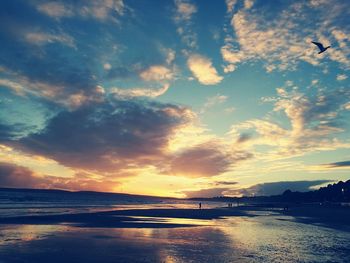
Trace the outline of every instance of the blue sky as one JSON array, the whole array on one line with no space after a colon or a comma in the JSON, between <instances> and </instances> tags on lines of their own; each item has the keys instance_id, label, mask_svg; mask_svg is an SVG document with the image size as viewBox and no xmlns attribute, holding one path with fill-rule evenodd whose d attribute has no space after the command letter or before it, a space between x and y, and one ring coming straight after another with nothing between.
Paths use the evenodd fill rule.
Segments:
<instances>
[{"instance_id":1,"label":"blue sky","mask_svg":"<svg viewBox=\"0 0 350 263\"><path fill-rule=\"evenodd\" d=\"M192 0L142 1L130 0L26 1L15 0L1 2L0 21L0 187L34 187L79 190L83 189L183 197L205 195L268 194L268 190L280 186L281 192L286 187L303 190L333 181L349 179L350 142L349 135L350 92L349 87L350 49L349 2L337 0L279 1L245 0L197 1ZM320 55L311 41L317 41L332 47Z\"/></svg>"}]
</instances>

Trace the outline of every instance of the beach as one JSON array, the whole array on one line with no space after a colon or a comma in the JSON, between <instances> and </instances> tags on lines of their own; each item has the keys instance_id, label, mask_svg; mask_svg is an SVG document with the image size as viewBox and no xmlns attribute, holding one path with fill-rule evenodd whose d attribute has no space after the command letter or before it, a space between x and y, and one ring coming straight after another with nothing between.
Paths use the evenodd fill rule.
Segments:
<instances>
[{"instance_id":1,"label":"beach","mask_svg":"<svg viewBox=\"0 0 350 263\"><path fill-rule=\"evenodd\" d=\"M229 208L223 207L198 209L198 208L139 208L80 213L4 217L0 219L0 262L128 262L348 262L350 237L349 218L350 212L348 208L298 205L283 212L283 207L245 206Z\"/></svg>"}]
</instances>

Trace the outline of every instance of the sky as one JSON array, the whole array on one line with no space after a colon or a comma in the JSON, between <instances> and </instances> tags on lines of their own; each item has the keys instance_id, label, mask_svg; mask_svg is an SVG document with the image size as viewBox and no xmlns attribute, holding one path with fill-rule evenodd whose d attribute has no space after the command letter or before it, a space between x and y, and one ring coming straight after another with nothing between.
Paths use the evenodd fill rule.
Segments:
<instances>
[{"instance_id":1,"label":"sky","mask_svg":"<svg viewBox=\"0 0 350 263\"><path fill-rule=\"evenodd\" d=\"M0 4L0 187L38 188L103 191L176 197L261 195L278 194L287 189L305 191L333 182L350 179L350 3L343 0L219 0L215 1L187 0L98 0L54 1L32 0L4 0ZM321 54L311 40L331 47Z\"/></svg>"}]
</instances>

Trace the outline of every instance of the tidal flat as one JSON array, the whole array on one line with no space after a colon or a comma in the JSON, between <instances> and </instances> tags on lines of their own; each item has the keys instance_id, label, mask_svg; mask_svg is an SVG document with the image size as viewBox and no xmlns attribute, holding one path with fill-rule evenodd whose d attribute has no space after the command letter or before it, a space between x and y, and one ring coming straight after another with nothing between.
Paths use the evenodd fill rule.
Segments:
<instances>
[{"instance_id":1,"label":"tidal flat","mask_svg":"<svg viewBox=\"0 0 350 263\"><path fill-rule=\"evenodd\" d=\"M11 216L0 219L0 263L23 262L187 262L347 262L350 257L350 247L349 208L295 207L286 212L278 208L253 207L247 206L228 208L193 209L189 208L144 208L140 205L139 209L130 209L49 215ZM339 220L329 220L329 215L340 216Z\"/></svg>"}]
</instances>

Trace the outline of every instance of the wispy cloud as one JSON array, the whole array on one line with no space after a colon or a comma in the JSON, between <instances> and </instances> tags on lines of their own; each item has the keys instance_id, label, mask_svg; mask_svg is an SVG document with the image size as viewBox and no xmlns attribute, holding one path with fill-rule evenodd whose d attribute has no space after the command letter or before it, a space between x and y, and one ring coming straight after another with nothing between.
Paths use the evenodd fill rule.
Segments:
<instances>
[{"instance_id":1,"label":"wispy cloud","mask_svg":"<svg viewBox=\"0 0 350 263\"><path fill-rule=\"evenodd\" d=\"M176 12L175 20L181 21L186 20L191 20L193 13L194 15L197 11L197 7L193 4L188 1L184 0L175 0Z\"/></svg>"},{"instance_id":2,"label":"wispy cloud","mask_svg":"<svg viewBox=\"0 0 350 263\"><path fill-rule=\"evenodd\" d=\"M217 188L212 188L204 189L189 191L182 191L186 196L188 198L209 198L213 197L222 196L224 195L225 191L229 190L229 188L223 188L219 187Z\"/></svg>"},{"instance_id":3,"label":"wispy cloud","mask_svg":"<svg viewBox=\"0 0 350 263\"><path fill-rule=\"evenodd\" d=\"M53 83L48 82L39 80L33 80L25 76L16 74L16 73L10 71L4 75L8 78L0 79L0 85L7 88L11 90L16 94L21 96L30 95L52 101L61 105L65 106L69 108L76 108L89 103L94 102L99 102L104 100L105 93L104 89L100 86L91 87L87 86L83 89L73 89L64 85L57 85Z\"/></svg>"},{"instance_id":4,"label":"wispy cloud","mask_svg":"<svg viewBox=\"0 0 350 263\"><path fill-rule=\"evenodd\" d=\"M173 70L161 65L153 65L140 73L140 77L145 81L158 81L171 80L174 78L174 74Z\"/></svg>"},{"instance_id":5,"label":"wispy cloud","mask_svg":"<svg viewBox=\"0 0 350 263\"><path fill-rule=\"evenodd\" d=\"M110 94L114 95L117 98L123 98L128 99L138 97L144 97L155 98L160 96L166 93L168 90L170 86L169 84L164 84L163 87L159 88L130 88L126 89L116 88L117 87L110 88Z\"/></svg>"},{"instance_id":6,"label":"wispy cloud","mask_svg":"<svg viewBox=\"0 0 350 263\"><path fill-rule=\"evenodd\" d=\"M38 4L37 7L38 11L46 15L56 19L60 19L70 17L93 18L101 21L105 21L109 20L117 22L118 21L118 17L123 15L126 8L123 0L107 0L85 1L80 0L74 3L70 2L57 1L55 2L49 2Z\"/></svg>"},{"instance_id":7,"label":"wispy cloud","mask_svg":"<svg viewBox=\"0 0 350 263\"><path fill-rule=\"evenodd\" d=\"M237 131L249 131L257 134L249 142L250 145L268 145L273 147L265 157L272 154L271 158L284 158L299 155L303 155L309 152L335 149L349 147L349 142L337 139L337 135L344 131L342 116L344 112L344 108L350 96L349 92L343 89L336 90L331 92L321 92L307 95L295 89L288 90L284 87L277 90L278 96L273 99L274 106L273 113L284 113L289 121L291 128L289 129L278 123L265 119L256 119L247 121L233 127L232 134L238 137Z\"/></svg>"},{"instance_id":8,"label":"wispy cloud","mask_svg":"<svg viewBox=\"0 0 350 263\"><path fill-rule=\"evenodd\" d=\"M338 74L336 78L338 81L342 81L347 79L348 78L347 75L343 74Z\"/></svg>"},{"instance_id":9,"label":"wispy cloud","mask_svg":"<svg viewBox=\"0 0 350 263\"><path fill-rule=\"evenodd\" d=\"M176 51L170 48L160 47L160 50L163 55L164 55L166 64L168 65L172 65L176 57Z\"/></svg>"},{"instance_id":10,"label":"wispy cloud","mask_svg":"<svg viewBox=\"0 0 350 263\"><path fill-rule=\"evenodd\" d=\"M192 3L188 0L176 0L174 1L175 5L175 9L174 20L177 26L177 32L180 36L182 40L188 47L192 48L196 48L197 46L197 35L192 29L192 19L193 15L197 12L197 6Z\"/></svg>"},{"instance_id":11,"label":"wispy cloud","mask_svg":"<svg viewBox=\"0 0 350 263\"><path fill-rule=\"evenodd\" d=\"M56 42L72 47L75 47L75 43L73 38L70 36L66 34L52 34L40 32L29 32L25 34L25 39L28 43L41 46L42 45L48 44Z\"/></svg>"},{"instance_id":12,"label":"wispy cloud","mask_svg":"<svg viewBox=\"0 0 350 263\"><path fill-rule=\"evenodd\" d=\"M237 2L237 0L226 0L227 10L229 13L233 12L233 9Z\"/></svg>"},{"instance_id":13,"label":"wispy cloud","mask_svg":"<svg viewBox=\"0 0 350 263\"><path fill-rule=\"evenodd\" d=\"M341 162L337 162L326 164L324 164L325 167L330 168L350 168L350 161L339 161Z\"/></svg>"},{"instance_id":14,"label":"wispy cloud","mask_svg":"<svg viewBox=\"0 0 350 263\"><path fill-rule=\"evenodd\" d=\"M336 43L340 48L335 47L326 54L328 58L337 62L345 68L349 68L350 64L349 56L350 52L350 48L347 41L350 28L346 27L339 27L336 17L342 15L341 10L342 2L338 1L334 4L328 3L317 5L311 10L308 2L298 2L287 6L286 8L267 21L263 14L256 12L252 1L246 0L243 8L236 12L232 11L236 1L227 1L228 7L228 12L232 14L231 23L231 33L228 33L225 39L225 44L221 49L221 53L224 61L228 63L224 66L226 72L234 71L238 64L248 61L262 61L265 65L266 71L270 72L274 70L294 70L301 61L306 62L315 66L320 65L320 59L325 57L326 55L319 56L314 48L310 43L313 40L320 41L326 45L332 42ZM311 12L315 13L310 23L310 18L306 14ZM314 33L316 27L318 34ZM331 30L331 35L327 34Z\"/></svg>"},{"instance_id":15,"label":"wispy cloud","mask_svg":"<svg viewBox=\"0 0 350 263\"><path fill-rule=\"evenodd\" d=\"M207 110L215 106L223 103L227 101L228 97L228 96L223 95L219 94L215 94L217 95L207 98L207 99L206 103L203 106L200 111L201 114L205 113ZM229 111L230 113L230 110Z\"/></svg>"},{"instance_id":16,"label":"wispy cloud","mask_svg":"<svg viewBox=\"0 0 350 263\"><path fill-rule=\"evenodd\" d=\"M46 2L48 3L43 3L38 5L37 7L38 11L39 11L51 17L55 18L70 17L74 15L74 11L73 11L71 6L66 5L62 2Z\"/></svg>"},{"instance_id":17,"label":"wispy cloud","mask_svg":"<svg viewBox=\"0 0 350 263\"><path fill-rule=\"evenodd\" d=\"M175 68L171 68L161 65L152 65L139 73L139 77L145 82L149 85L149 83L153 83L154 88L148 88L140 87L130 88L124 89L116 87L109 88L109 93L113 94L117 98L123 98L144 97L154 98L164 94L167 92L170 86L170 82L175 78L176 73ZM172 55L171 51L167 56L167 61L174 59L168 57Z\"/></svg>"},{"instance_id":18,"label":"wispy cloud","mask_svg":"<svg viewBox=\"0 0 350 263\"><path fill-rule=\"evenodd\" d=\"M291 181L271 182L254 185L250 187L240 189L236 189L226 192L230 195L257 196L261 196L280 195L286 190L305 192L313 190L318 186L322 186L324 184L333 181L327 180L315 180L313 181Z\"/></svg>"},{"instance_id":19,"label":"wispy cloud","mask_svg":"<svg viewBox=\"0 0 350 263\"><path fill-rule=\"evenodd\" d=\"M244 7L245 9L249 9L253 7L254 3L254 0L244 0Z\"/></svg>"}]
</instances>

